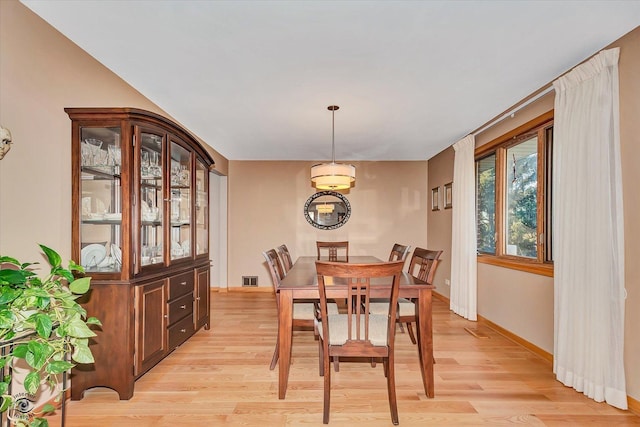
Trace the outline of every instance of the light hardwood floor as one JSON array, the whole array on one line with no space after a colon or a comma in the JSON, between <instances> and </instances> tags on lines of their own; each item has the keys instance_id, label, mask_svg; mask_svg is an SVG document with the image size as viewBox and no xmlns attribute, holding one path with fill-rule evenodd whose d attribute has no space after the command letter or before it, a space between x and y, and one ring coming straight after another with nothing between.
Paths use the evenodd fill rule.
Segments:
<instances>
[{"instance_id":1,"label":"light hardwood floor","mask_svg":"<svg viewBox=\"0 0 640 427\"><path fill-rule=\"evenodd\" d=\"M214 293L212 297L212 329L198 333L136 382L134 398L120 402L115 392L102 388L88 390L83 400L68 402L66 425L70 427L85 426L204 426L223 425L269 427L274 426L322 426L322 378L318 376L318 345L310 331L294 331L291 373L286 400L277 398L277 370L269 371L269 365L276 338L276 310L274 296L266 293ZM451 313L443 301L434 298L435 399L426 398L421 382L416 346L412 345L407 334L398 333L396 348L396 380L400 426L466 426L515 424L536 426L577 425L640 425L640 417L591 400L554 380L550 363L488 328L466 321ZM332 373L331 414L330 426L391 426L385 381L381 363L373 369L368 363L341 363L339 373ZM466 326L487 337L477 337L465 331Z\"/></svg>"}]
</instances>

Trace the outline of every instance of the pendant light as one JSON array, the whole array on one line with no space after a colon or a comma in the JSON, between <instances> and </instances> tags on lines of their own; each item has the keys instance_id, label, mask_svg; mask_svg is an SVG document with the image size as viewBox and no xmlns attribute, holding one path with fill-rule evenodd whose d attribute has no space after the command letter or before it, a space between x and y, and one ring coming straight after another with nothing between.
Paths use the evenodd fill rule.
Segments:
<instances>
[{"instance_id":1,"label":"pendant light","mask_svg":"<svg viewBox=\"0 0 640 427\"><path fill-rule=\"evenodd\" d=\"M335 111L339 109L339 106L334 105L327 108L332 112L332 159L331 163L322 163L311 166L311 180L316 189L321 190L342 190L350 188L355 181L355 166L349 164L335 163Z\"/></svg>"}]
</instances>

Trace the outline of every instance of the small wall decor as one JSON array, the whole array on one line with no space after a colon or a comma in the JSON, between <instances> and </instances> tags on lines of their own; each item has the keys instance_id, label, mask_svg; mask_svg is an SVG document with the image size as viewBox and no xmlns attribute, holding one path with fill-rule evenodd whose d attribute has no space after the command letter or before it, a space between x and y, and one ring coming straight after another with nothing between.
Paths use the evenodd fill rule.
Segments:
<instances>
[{"instance_id":1,"label":"small wall decor","mask_svg":"<svg viewBox=\"0 0 640 427\"><path fill-rule=\"evenodd\" d=\"M440 210L439 203L439 187L436 187L431 189L431 207L432 211L435 211Z\"/></svg>"},{"instance_id":2,"label":"small wall decor","mask_svg":"<svg viewBox=\"0 0 640 427\"><path fill-rule=\"evenodd\" d=\"M444 196L443 194L444 202L444 209L448 209L452 208L452 182L450 182L444 185Z\"/></svg>"},{"instance_id":3,"label":"small wall decor","mask_svg":"<svg viewBox=\"0 0 640 427\"><path fill-rule=\"evenodd\" d=\"M12 138L9 129L0 126L0 159L1 161L11 148Z\"/></svg>"}]
</instances>

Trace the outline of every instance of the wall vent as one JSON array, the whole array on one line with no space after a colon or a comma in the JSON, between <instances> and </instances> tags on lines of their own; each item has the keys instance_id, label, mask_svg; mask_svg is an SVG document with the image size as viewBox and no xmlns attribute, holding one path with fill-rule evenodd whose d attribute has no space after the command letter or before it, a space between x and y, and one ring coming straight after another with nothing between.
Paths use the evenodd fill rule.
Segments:
<instances>
[{"instance_id":1,"label":"wall vent","mask_svg":"<svg viewBox=\"0 0 640 427\"><path fill-rule=\"evenodd\" d=\"M257 287L258 285L258 276L242 276L242 286L245 287Z\"/></svg>"}]
</instances>

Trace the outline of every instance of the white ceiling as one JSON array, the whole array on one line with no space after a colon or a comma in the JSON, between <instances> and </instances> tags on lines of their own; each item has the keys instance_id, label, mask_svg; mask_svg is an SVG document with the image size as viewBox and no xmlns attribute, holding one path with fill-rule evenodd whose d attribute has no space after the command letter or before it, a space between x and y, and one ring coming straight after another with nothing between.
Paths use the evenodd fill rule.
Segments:
<instances>
[{"instance_id":1,"label":"white ceiling","mask_svg":"<svg viewBox=\"0 0 640 427\"><path fill-rule=\"evenodd\" d=\"M640 1L218 1L22 0L23 3L230 160L323 160L331 158L331 113L326 106L336 104L341 107L335 114L336 159L341 160L417 160L428 159L640 24Z\"/></svg>"}]
</instances>

